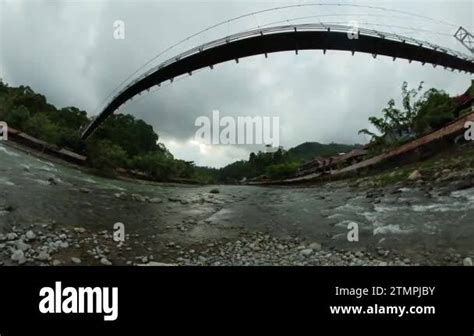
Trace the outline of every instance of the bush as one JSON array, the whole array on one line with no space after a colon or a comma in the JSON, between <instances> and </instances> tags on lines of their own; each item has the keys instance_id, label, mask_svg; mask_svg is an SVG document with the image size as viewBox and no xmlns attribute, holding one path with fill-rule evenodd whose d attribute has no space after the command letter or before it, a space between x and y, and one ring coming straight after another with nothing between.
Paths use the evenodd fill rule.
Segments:
<instances>
[{"instance_id":1,"label":"bush","mask_svg":"<svg viewBox=\"0 0 474 336\"><path fill-rule=\"evenodd\" d=\"M23 129L25 132L32 136L40 139L52 144L58 144L59 140L59 127L50 121L46 114L38 113L28 119Z\"/></svg>"},{"instance_id":2,"label":"bush","mask_svg":"<svg viewBox=\"0 0 474 336\"><path fill-rule=\"evenodd\" d=\"M266 174L271 178L286 178L290 177L296 173L298 169L299 164L296 162L285 162L285 163L274 165L269 166L266 171Z\"/></svg>"},{"instance_id":3,"label":"bush","mask_svg":"<svg viewBox=\"0 0 474 336\"><path fill-rule=\"evenodd\" d=\"M30 117L30 115L29 111L26 107L22 106L20 106L13 109L9 112L7 110L6 114L5 119L9 126L20 129L20 130L24 130L25 127L27 122Z\"/></svg>"},{"instance_id":4,"label":"bush","mask_svg":"<svg viewBox=\"0 0 474 336\"><path fill-rule=\"evenodd\" d=\"M447 93L434 89L430 89L424 94L423 98L419 103L418 113L414 119L414 127L418 134L438 129L455 119L455 113L456 107L454 102Z\"/></svg>"},{"instance_id":5,"label":"bush","mask_svg":"<svg viewBox=\"0 0 474 336\"><path fill-rule=\"evenodd\" d=\"M162 152L151 152L151 153L135 156L131 162L131 166L143 172L156 179L162 180L166 180L175 175L175 168L174 161L173 157L166 154Z\"/></svg>"},{"instance_id":6,"label":"bush","mask_svg":"<svg viewBox=\"0 0 474 336\"><path fill-rule=\"evenodd\" d=\"M111 142L107 140L102 140L98 141L92 142L87 146L87 153L91 165L102 173L106 175L115 175L115 168L120 167L126 167L128 164L128 159L126 153L120 146L116 145Z\"/></svg>"}]
</instances>

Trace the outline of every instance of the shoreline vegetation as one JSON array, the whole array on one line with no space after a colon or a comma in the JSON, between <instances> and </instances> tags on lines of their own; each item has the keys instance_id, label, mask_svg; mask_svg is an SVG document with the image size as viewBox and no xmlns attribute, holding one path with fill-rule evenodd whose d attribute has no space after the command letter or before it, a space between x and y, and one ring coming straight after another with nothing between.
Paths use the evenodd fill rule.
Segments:
<instances>
[{"instance_id":1,"label":"shoreline vegetation","mask_svg":"<svg viewBox=\"0 0 474 336\"><path fill-rule=\"evenodd\" d=\"M368 118L376 132L364 129L359 132L371 136L371 141L365 145L323 144L308 142L287 150L280 147L277 151L269 153L263 152L251 153L248 160L237 161L220 169L195 166L194 162L175 159L162 143L158 143L159 137L150 125L130 115L114 114L86 143L80 139L80 130L90 122L86 112L73 107L58 109L47 102L45 97L36 93L29 87L10 87L0 80L0 120L5 120L9 126L9 142L17 148L34 155L42 155L68 162L89 173L114 178L161 183L196 184L242 184L265 185L315 184L329 180L376 174L381 170L397 169L401 165L422 161L457 144L463 131L464 121L473 121L472 103L474 95L473 85L462 95L452 98L444 92L433 88L421 94L423 82L417 89L409 90L406 81L402 86L402 108L396 107L393 99L389 100L381 118L374 117Z\"/></svg>"},{"instance_id":2,"label":"shoreline vegetation","mask_svg":"<svg viewBox=\"0 0 474 336\"><path fill-rule=\"evenodd\" d=\"M0 265L144 265L148 266L177 265L333 265L343 266L473 265L472 234L450 228L436 234L405 234L402 241L388 229L403 230L402 226L376 228L389 230L375 235L374 228L361 226L362 244L354 245L338 238L341 229L336 225L347 222L327 218L342 214L335 211L354 198L369 205L366 211L394 204L408 208L431 208L444 197L454 201L453 194L471 191L474 186L474 142L459 139L459 129L432 146L422 147L409 155L402 155L403 160L387 160L382 167L363 169L359 173L337 181L328 174L322 179L289 186L277 185L267 188L224 186L186 187L179 179L176 188L146 188L137 184L169 185L175 177L169 176L161 182L127 177L125 171L105 176L133 181L125 191L117 192L94 184L61 183L52 178L30 186L38 191L48 188L55 191L38 195L48 198L46 208L37 209L33 193L27 195L30 202L22 203L22 184L10 186L10 197L0 209L9 224L0 232ZM350 163L356 157L346 154L364 151L359 162L393 151L414 141L405 131L392 131L400 125L400 117L385 117L386 134L374 135L372 143L365 147L349 145L306 143L286 151L282 149L274 153L252 153L247 161L239 161L213 173L214 182L237 184L243 176L251 176L247 181L262 181L295 175L298 171L344 169L344 158ZM321 207L310 215L321 216L321 232L313 232L310 236L295 229L288 236L280 234L278 225L274 225L272 216L285 218L290 205L305 219L304 213L300 211L309 201ZM6 145L89 173L102 174L98 168L106 158L97 156L93 165L80 165L66 162L46 152L7 140ZM463 100L439 128L426 129L417 139L441 130L469 114L473 98L470 94L468 98ZM166 150L154 144L154 150L132 156L134 164L148 162L162 169ZM110 144L103 148L96 143L81 153L99 155L106 148L116 148L110 155L120 157L119 153L133 153L132 142L126 151L115 143L119 139L101 137ZM110 228L118 213L130 228L125 243L115 243ZM127 116L120 116L138 126L133 130L150 129L147 125ZM82 206L69 208L70 214L64 214L64 194L70 202ZM15 110L19 101L29 106L22 93L11 99ZM5 97L0 92L0 120L5 117ZM111 132L124 121L114 121L104 132ZM299 196L298 203L291 203L288 193ZM241 223L241 217L231 217L246 212L246 226ZM97 195L98 204L90 202L91 195ZM77 112L68 108L67 117ZM294 227L285 222L285 231ZM171 155L166 163L171 165L174 161ZM28 213L34 213L34 217L23 219ZM108 213L105 208L118 210ZM63 148L59 141L56 148ZM443 95L444 99L454 99Z\"/></svg>"}]
</instances>

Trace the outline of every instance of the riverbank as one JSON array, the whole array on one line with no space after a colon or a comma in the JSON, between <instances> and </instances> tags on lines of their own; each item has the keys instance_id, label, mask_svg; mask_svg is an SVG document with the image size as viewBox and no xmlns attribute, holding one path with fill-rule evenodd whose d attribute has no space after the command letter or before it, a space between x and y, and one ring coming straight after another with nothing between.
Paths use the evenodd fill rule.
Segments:
<instances>
[{"instance_id":1,"label":"riverbank","mask_svg":"<svg viewBox=\"0 0 474 336\"><path fill-rule=\"evenodd\" d=\"M472 145L468 145L467 151L446 153L415 165L406 166L369 177L324 183L316 186L284 187L152 185L97 177L75 169L33 157L6 147L0 147L2 156L0 200L0 262L4 265L155 265L159 263L181 265L463 265L472 263L474 240L474 189L472 185ZM113 241L114 225L117 221L125 225L125 242ZM359 227L359 242L347 241L348 226L352 223Z\"/></svg>"},{"instance_id":2,"label":"riverbank","mask_svg":"<svg viewBox=\"0 0 474 336\"><path fill-rule=\"evenodd\" d=\"M79 165L66 160L64 160L57 156L49 154L40 150L24 144L10 140L6 141L3 141L2 144L31 156L73 169L83 172L90 175L111 179L115 179L139 184L160 186L167 185L171 186L188 185L204 185L196 181L182 179L164 182L150 180L143 178L138 178L130 175L126 170L118 170L115 175L111 176L110 175L106 176L95 169L87 166L88 165Z\"/></svg>"}]
</instances>

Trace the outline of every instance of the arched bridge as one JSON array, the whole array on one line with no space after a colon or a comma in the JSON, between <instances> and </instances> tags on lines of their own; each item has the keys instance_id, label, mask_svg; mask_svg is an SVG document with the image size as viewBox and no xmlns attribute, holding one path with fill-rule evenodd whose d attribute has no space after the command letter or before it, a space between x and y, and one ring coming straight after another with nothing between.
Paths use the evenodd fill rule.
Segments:
<instances>
[{"instance_id":1,"label":"arched bridge","mask_svg":"<svg viewBox=\"0 0 474 336\"><path fill-rule=\"evenodd\" d=\"M338 25L312 24L302 24L272 27L247 31L210 42L185 52L164 62L158 66L148 71L133 81L115 96L83 132L82 137L85 141L102 122L123 104L136 95L154 86L182 75L190 74L194 71L217 64L246 57L284 51L315 50L339 50L343 51L368 53L375 57L379 55L388 56L397 59L406 59L410 61L417 61L455 70L474 73L474 62L473 58L452 50L423 41L395 34L360 28L355 31L353 27Z\"/></svg>"}]
</instances>

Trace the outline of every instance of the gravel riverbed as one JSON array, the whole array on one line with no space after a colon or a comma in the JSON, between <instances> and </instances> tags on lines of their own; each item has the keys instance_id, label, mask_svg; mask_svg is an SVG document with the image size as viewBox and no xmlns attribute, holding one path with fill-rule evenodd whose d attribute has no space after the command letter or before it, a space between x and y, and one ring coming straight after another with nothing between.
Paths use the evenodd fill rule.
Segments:
<instances>
[{"instance_id":1,"label":"gravel riverbed","mask_svg":"<svg viewBox=\"0 0 474 336\"><path fill-rule=\"evenodd\" d=\"M33 157L11 148L1 147L2 163L0 170L0 265L197 265L201 266L280 265L350 266L471 265L474 254L474 170L438 169L434 177L423 170L410 172L400 180L384 185L379 184L377 178L370 177L333 182L310 187L193 186L139 183L107 179L89 175L79 170ZM116 242L114 224L123 223L125 240ZM349 227L358 226L358 241L347 240ZM400 172L388 173L393 178Z\"/></svg>"}]
</instances>

